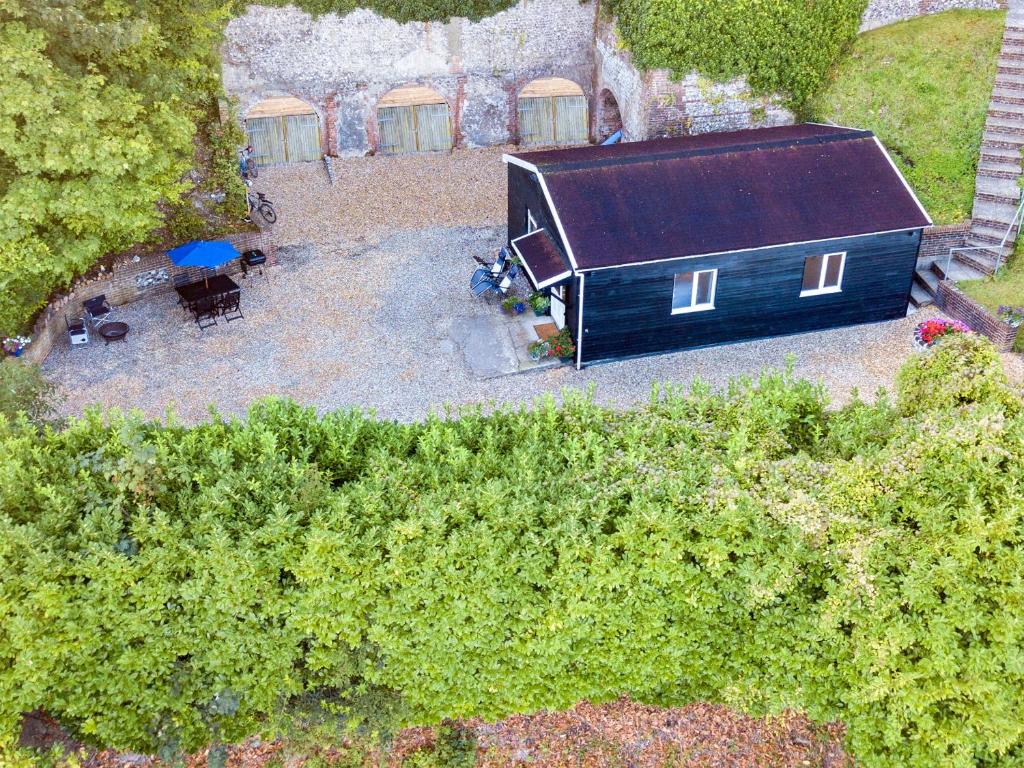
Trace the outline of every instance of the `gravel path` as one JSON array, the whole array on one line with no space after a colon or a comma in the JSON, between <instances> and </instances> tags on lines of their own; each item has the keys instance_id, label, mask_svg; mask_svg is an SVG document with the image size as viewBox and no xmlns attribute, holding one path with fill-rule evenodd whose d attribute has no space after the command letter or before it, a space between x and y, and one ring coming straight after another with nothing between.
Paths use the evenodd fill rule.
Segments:
<instances>
[{"instance_id":1,"label":"gravel path","mask_svg":"<svg viewBox=\"0 0 1024 768\"><path fill-rule=\"evenodd\" d=\"M597 401L619 407L646 401L655 382L690 383L696 376L719 387L733 377L784 365L788 355L794 355L797 376L824 382L836 403L847 402L854 387L869 397L881 386L891 387L895 370L911 352L912 328L922 315L904 320L691 351L591 367L580 372L563 367L486 380L472 376L457 342L457 325L471 317L499 312L498 307L469 297L467 279L474 266L472 255L489 256L504 240L503 226L410 229L357 244L309 244L281 248L281 265L268 271L268 278L252 277L242 283L244 319L200 332L168 295L120 308L118 317L130 323L133 331L127 344L56 347L43 367L70 392L66 412L79 414L88 403L139 409L149 417L161 417L169 405L187 423L205 419L210 403L224 414L243 414L253 398L283 394L324 411L355 406L375 410L381 417L415 420L446 404L527 403L546 393L558 394L564 387L591 388Z\"/></svg>"}]
</instances>

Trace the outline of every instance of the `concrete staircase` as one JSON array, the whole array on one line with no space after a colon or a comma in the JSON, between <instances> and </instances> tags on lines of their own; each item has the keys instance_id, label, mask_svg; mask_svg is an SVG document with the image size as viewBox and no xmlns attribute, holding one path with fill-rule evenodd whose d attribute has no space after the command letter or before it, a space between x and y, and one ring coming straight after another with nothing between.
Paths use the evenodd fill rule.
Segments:
<instances>
[{"instance_id":1,"label":"concrete staircase","mask_svg":"<svg viewBox=\"0 0 1024 768\"><path fill-rule=\"evenodd\" d=\"M1010 254L1015 237L1021 226L1015 215L1022 200L1018 181L1022 174L1021 151L1024 146L1024 0L1010 0L995 82L988 109L977 172L971 227L966 240L966 250L957 251L949 262L942 258L926 263L919 262L911 295L911 307L916 308L933 303L939 281L943 279L962 280L978 278L991 274ZM1009 229L1011 233L1006 247L1000 247Z\"/></svg>"}]
</instances>

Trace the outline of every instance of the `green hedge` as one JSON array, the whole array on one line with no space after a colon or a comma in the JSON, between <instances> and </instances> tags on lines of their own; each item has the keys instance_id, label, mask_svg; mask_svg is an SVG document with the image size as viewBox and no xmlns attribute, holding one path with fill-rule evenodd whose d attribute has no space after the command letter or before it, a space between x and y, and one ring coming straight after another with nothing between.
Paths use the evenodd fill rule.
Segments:
<instances>
[{"instance_id":1,"label":"green hedge","mask_svg":"<svg viewBox=\"0 0 1024 768\"><path fill-rule=\"evenodd\" d=\"M401 722L435 722L447 716L500 715L628 694L657 704L714 699L757 713L795 706L820 721L844 720L851 749L864 766L956 767L1024 764L1024 620L1024 417L987 344L949 338L936 354L914 358L901 380L915 391L956 385L957 397L862 404L828 413L822 389L780 373L733 385L727 393L660 391L646 408L616 413L572 395L562 407L545 401L534 409L399 425L348 412L323 416L281 400L258 404L245 422L215 420L192 428L95 413L58 432L0 421L0 742L14 740L19 713L43 707L84 738L118 748L172 750L248 734L297 695L312 692L364 712L385 702Z\"/></svg>"},{"instance_id":2,"label":"green hedge","mask_svg":"<svg viewBox=\"0 0 1024 768\"><path fill-rule=\"evenodd\" d=\"M476 20L495 14L508 8L515 4L516 0L262 0L261 4L275 6L295 5L313 15L328 13L344 15L360 8L370 9L385 17L391 18L400 22L419 21L446 21L452 17L464 17Z\"/></svg>"},{"instance_id":3,"label":"green hedge","mask_svg":"<svg viewBox=\"0 0 1024 768\"><path fill-rule=\"evenodd\" d=\"M695 70L713 79L724 79L745 75L752 89L758 94L780 94L797 110L824 84L829 68L837 62L843 50L855 37L868 0L610 0L609 10L616 15L621 38L643 68L666 68L681 76Z\"/></svg>"}]
</instances>

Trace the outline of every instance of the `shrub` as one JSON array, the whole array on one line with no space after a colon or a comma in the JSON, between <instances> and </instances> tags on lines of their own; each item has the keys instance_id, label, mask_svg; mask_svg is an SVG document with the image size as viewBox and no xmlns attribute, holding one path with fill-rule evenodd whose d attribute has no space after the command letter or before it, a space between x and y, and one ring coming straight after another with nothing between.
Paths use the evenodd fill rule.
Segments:
<instances>
[{"instance_id":1,"label":"shrub","mask_svg":"<svg viewBox=\"0 0 1024 768\"><path fill-rule=\"evenodd\" d=\"M571 391L529 409L435 417L414 425L380 422L360 413L317 413L283 401L257 403L244 422L215 419L191 428L94 411L58 433L0 421L0 746L14 742L19 713L43 707L88 742L167 754L255 731L293 702L322 696L380 733L385 708L397 723L564 707L580 699L610 700L624 693L661 705L706 698L760 713L800 707L819 721L842 719L859 765L970 768L1011 764L1022 753L1024 696L1024 413L991 368L992 349L972 336L947 340L900 375L900 407L917 390L947 386L974 406L895 409L885 402L827 413L821 386L793 380L790 371L737 381L725 391L657 389L647 407L625 412L599 406ZM468 763L473 746L457 733L440 733L437 749L416 759Z\"/></svg>"},{"instance_id":2,"label":"shrub","mask_svg":"<svg viewBox=\"0 0 1024 768\"><path fill-rule=\"evenodd\" d=\"M1012 394L997 351L985 337L970 333L947 334L929 353L913 356L897 375L898 405L904 415L977 403L995 402L1014 410L1019 407L1019 400Z\"/></svg>"},{"instance_id":3,"label":"shrub","mask_svg":"<svg viewBox=\"0 0 1024 768\"><path fill-rule=\"evenodd\" d=\"M620 34L639 65L645 68L668 68L679 77L695 70L720 81L746 75L750 86L759 94L782 94L793 107L799 108L822 86L831 67L856 34L868 0L730 0L613 0L609 9L616 15Z\"/></svg>"},{"instance_id":4,"label":"shrub","mask_svg":"<svg viewBox=\"0 0 1024 768\"><path fill-rule=\"evenodd\" d=\"M62 399L59 388L44 377L39 367L23 361L10 358L0 358L0 416L12 421L22 415L35 425L40 426L50 423Z\"/></svg>"}]
</instances>

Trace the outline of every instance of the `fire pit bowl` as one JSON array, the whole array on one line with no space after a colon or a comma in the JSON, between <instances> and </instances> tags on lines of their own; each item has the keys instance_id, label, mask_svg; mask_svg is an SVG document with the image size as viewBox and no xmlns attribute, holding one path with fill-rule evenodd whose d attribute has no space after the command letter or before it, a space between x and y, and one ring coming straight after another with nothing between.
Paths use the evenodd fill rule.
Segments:
<instances>
[{"instance_id":1,"label":"fire pit bowl","mask_svg":"<svg viewBox=\"0 0 1024 768\"><path fill-rule=\"evenodd\" d=\"M98 332L106 344L116 341L126 341L129 330L129 326L126 322L114 321L104 323L99 327Z\"/></svg>"}]
</instances>

